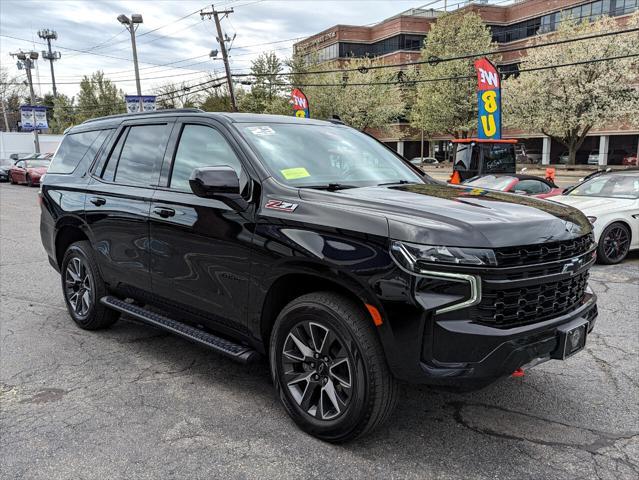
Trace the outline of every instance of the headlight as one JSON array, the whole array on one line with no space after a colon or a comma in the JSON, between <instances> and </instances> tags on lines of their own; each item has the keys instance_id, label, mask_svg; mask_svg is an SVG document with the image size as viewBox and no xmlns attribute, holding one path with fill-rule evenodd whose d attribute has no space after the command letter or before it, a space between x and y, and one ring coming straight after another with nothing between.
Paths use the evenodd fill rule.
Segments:
<instances>
[{"instance_id":1,"label":"headlight","mask_svg":"<svg viewBox=\"0 0 639 480\"><path fill-rule=\"evenodd\" d=\"M391 245L391 252L396 260L403 266L410 271L418 272L422 269L417 265L421 262L427 263L446 264L469 265L479 266L484 265L494 266L498 264L493 250L488 249L427 245L423 245L397 241L393 241Z\"/></svg>"},{"instance_id":2,"label":"headlight","mask_svg":"<svg viewBox=\"0 0 639 480\"><path fill-rule=\"evenodd\" d=\"M592 216L588 216L587 219L591 222L589 223L594 224L597 219L597 217Z\"/></svg>"}]
</instances>

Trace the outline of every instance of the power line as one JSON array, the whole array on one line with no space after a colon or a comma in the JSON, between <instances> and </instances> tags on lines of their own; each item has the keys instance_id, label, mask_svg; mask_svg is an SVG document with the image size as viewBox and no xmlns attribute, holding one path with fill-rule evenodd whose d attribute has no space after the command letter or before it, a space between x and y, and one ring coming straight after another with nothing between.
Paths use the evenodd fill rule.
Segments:
<instances>
[{"instance_id":1,"label":"power line","mask_svg":"<svg viewBox=\"0 0 639 480\"><path fill-rule=\"evenodd\" d=\"M342 83L302 84L295 83L295 86L304 87L336 87L359 86L382 85L408 85L418 83L432 83L442 81L464 80L476 78L476 75L459 76L439 77L426 79L385 81L380 82ZM525 69L520 69L519 73L538 71L564 67L598 63L600 62L639 57L639 52L636 53L581 61L537 67L533 67ZM273 85L286 86L290 86L290 84L282 83L273 83Z\"/></svg>"},{"instance_id":2,"label":"power line","mask_svg":"<svg viewBox=\"0 0 639 480\"><path fill-rule=\"evenodd\" d=\"M639 27L634 27L629 29L612 31L582 36L542 43L489 51L442 58L436 57L426 60L388 64L374 65L363 67L365 71L389 68L406 67L425 64L436 65L443 62L472 59L486 56L497 55L504 53L545 47L610 36L639 31ZM345 68L299 72L285 72L278 74L282 76L303 75L333 73L341 73L358 71L362 72L362 67L357 67L353 68ZM275 74L267 73L258 75L250 74L243 74L233 75L237 77L262 76L271 76Z\"/></svg>"}]
</instances>

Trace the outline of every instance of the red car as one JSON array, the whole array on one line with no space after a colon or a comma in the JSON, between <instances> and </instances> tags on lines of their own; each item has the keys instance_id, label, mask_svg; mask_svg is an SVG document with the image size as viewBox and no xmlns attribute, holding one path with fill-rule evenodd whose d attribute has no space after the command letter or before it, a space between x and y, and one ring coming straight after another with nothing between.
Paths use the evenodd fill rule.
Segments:
<instances>
[{"instance_id":1,"label":"red car","mask_svg":"<svg viewBox=\"0 0 639 480\"><path fill-rule=\"evenodd\" d=\"M29 158L18 160L9 170L9 181L13 184L26 184L29 186L34 186L39 185L41 179L47 171L50 164L50 159L46 158L36 158L38 159Z\"/></svg>"},{"instance_id":2,"label":"red car","mask_svg":"<svg viewBox=\"0 0 639 480\"><path fill-rule=\"evenodd\" d=\"M502 174L500 175L488 175L472 178L463 183L466 185L488 189L533 196L539 198L545 198L562 194L563 190L555 185L552 181L536 176L520 174Z\"/></svg>"},{"instance_id":3,"label":"red car","mask_svg":"<svg viewBox=\"0 0 639 480\"><path fill-rule=\"evenodd\" d=\"M627 166L639 166L638 157L637 155L628 155L624 157L622 161L622 165Z\"/></svg>"}]
</instances>

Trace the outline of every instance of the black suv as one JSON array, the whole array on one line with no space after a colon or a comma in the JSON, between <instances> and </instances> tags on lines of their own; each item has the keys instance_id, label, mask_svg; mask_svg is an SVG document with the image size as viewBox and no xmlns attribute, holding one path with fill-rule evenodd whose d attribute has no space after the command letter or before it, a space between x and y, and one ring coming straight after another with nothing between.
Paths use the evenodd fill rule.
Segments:
<instances>
[{"instance_id":1,"label":"black suv","mask_svg":"<svg viewBox=\"0 0 639 480\"><path fill-rule=\"evenodd\" d=\"M399 381L474 389L548 359L563 359L582 348L597 316L595 297L586 282L596 252L589 221L575 209L527 197L462 186L450 186L433 180L372 137L338 123L269 115L210 113L187 109L93 119L67 131L41 187L41 237L52 266L61 273L62 289L71 318L84 330L110 327L121 313L200 343L242 363L268 357L274 385L289 415L306 431L328 441L346 441L370 431L388 417L397 398Z\"/></svg>"}]
</instances>

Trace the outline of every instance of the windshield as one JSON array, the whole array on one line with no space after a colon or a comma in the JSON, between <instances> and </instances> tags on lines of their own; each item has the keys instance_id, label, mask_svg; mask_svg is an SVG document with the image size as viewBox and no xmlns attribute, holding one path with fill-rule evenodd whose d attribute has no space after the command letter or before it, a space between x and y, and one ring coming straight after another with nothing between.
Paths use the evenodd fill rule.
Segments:
<instances>
[{"instance_id":1,"label":"windshield","mask_svg":"<svg viewBox=\"0 0 639 480\"><path fill-rule=\"evenodd\" d=\"M639 175L622 175L609 174L594 177L586 181L569 192L569 196L580 196L601 197L635 199L639 197Z\"/></svg>"},{"instance_id":2,"label":"windshield","mask_svg":"<svg viewBox=\"0 0 639 480\"><path fill-rule=\"evenodd\" d=\"M243 136L263 158L265 165L276 179L285 184L296 187L308 187L330 185L341 185L355 187L377 185L384 183L423 183L422 178L384 146L366 135L348 127L307 124L250 124L237 126Z\"/></svg>"},{"instance_id":3,"label":"windshield","mask_svg":"<svg viewBox=\"0 0 639 480\"><path fill-rule=\"evenodd\" d=\"M28 168L33 168L48 167L50 163L50 160L27 160L25 163Z\"/></svg>"},{"instance_id":4,"label":"windshield","mask_svg":"<svg viewBox=\"0 0 639 480\"><path fill-rule=\"evenodd\" d=\"M484 188L496 190L505 191L508 187L516 178L508 176L503 176L497 177L493 175L488 175L486 176L480 177L464 183L466 184L479 187Z\"/></svg>"}]
</instances>

